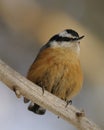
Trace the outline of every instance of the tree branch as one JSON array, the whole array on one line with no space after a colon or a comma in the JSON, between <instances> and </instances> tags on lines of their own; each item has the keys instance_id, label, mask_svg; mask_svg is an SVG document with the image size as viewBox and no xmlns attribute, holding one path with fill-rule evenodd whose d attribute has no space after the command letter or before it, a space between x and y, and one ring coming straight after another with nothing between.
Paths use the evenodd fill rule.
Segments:
<instances>
[{"instance_id":1,"label":"tree branch","mask_svg":"<svg viewBox=\"0 0 104 130\"><path fill-rule=\"evenodd\" d=\"M67 105L69 106L65 107L67 103L57 97L46 91L42 95L42 89L30 81L26 79L26 78L22 76L17 72L12 69L12 68L7 65L1 60L0 61L0 80L7 85L10 89L15 90L13 89L17 90L18 94L20 92L22 96L24 96L29 99L33 102L34 102L51 111L56 114L60 117L72 124L77 128L81 130L101 130L96 124L88 119L85 116L79 117L75 114L79 112L81 112L80 111L71 105Z\"/></svg>"}]
</instances>

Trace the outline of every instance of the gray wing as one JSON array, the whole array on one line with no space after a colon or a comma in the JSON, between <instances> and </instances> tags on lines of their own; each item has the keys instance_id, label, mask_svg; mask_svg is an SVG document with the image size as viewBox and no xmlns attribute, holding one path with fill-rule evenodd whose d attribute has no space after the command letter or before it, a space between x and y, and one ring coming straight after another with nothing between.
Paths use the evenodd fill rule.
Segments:
<instances>
[{"instance_id":1,"label":"gray wing","mask_svg":"<svg viewBox=\"0 0 104 130\"><path fill-rule=\"evenodd\" d=\"M48 43L47 43L41 47L39 52L36 57L36 58L33 63L36 61L40 53L41 52L45 49L49 47L50 47L49 41Z\"/></svg>"}]
</instances>

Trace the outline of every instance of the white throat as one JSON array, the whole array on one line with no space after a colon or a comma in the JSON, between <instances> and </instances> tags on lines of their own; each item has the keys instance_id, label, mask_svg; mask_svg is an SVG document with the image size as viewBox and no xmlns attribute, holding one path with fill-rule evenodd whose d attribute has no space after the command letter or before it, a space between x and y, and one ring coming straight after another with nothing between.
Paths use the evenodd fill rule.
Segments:
<instances>
[{"instance_id":1,"label":"white throat","mask_svg":"<svg viewBox=\"0 0 104 130\"><path fill-rule=\"evenodd\" d=\"M79 54L80 52L80 43L79 45L78 41L73 43L71 42L59 42L53 41L49 43L50 45L50 47L55 48L61 47L66 48L72 49L70 50L74 51Z\"/></svg>"}]
</instances>

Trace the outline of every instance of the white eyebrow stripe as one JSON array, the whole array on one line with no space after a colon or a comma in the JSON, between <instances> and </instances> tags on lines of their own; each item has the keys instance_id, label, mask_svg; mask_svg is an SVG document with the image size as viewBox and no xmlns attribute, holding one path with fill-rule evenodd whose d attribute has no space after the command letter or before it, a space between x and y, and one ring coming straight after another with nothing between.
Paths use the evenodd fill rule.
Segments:
<instances>
[{"instance_id":1,"label":"white eyebrow stripe","mask_svg":"<svg viewBox=\"0 0 104 130\"><path fill-rule=\"evenodd\" d=\"M72 36L74 35L68 33L67 31L62 31L64 32L59 33L59 36L64 37L72 38L76 38L76 36Z\"/></svg>"}]
</instances>

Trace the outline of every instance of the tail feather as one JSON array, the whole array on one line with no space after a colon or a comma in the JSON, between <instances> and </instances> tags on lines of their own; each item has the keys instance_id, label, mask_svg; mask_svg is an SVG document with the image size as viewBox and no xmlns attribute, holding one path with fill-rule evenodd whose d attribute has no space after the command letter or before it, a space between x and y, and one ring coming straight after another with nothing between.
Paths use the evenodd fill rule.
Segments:
<instances>
[{"instance_id":1,"label":"tail feather","mask_svg":"<svg viewBox=\"0 0 104 130\"><path fill-rule=\"evenodd\" d=\"M29 110L35 113L40 115L44 115L46 111L47 110L38 105L34 103L35 104L31 103L30 104L28 108L28 110Z\"/></svg>"},{"instance_id":2,"label":"tail feather","mask_svg":"<svg viewBox=\"0 0 104 130\"><path fill-rule=\"evenodd\" d=\"M29 106L28 105L28 110L40 115L44 115L46 111L46 109L45 109L40 106L36 104L31 102ZM24 97L24 103L28 103L30 100Z\"/></svg>"}]
</instances>

